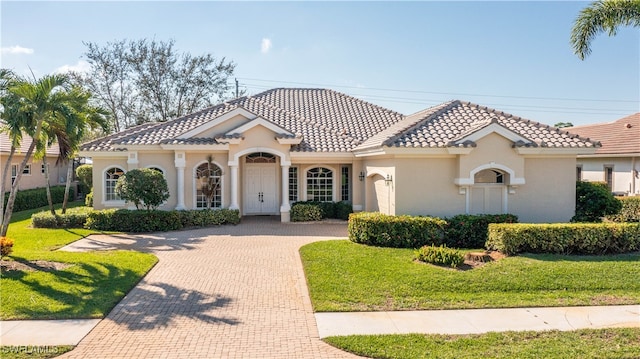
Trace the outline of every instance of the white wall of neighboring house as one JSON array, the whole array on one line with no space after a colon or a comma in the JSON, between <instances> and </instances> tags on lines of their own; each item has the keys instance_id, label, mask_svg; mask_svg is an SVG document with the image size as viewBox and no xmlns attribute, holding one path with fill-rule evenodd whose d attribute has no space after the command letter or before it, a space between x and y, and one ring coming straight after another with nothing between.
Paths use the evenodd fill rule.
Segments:
<instances>
[{"instance_id":1,"label":"white wall of neighboring house","mask_svg":"<svg viewBox=\"0 0 640 359\"><path fill-rule=\"evenodd\" d=\"M594 157L590 158L578 158L577 162L577 166L581 167L582 180L594 182L606 182L605 167L609 166L613 167L612 185L612 192L629 196L636 196L640 195L640 158L636 157Z\"/></svg>"}]
</instances>

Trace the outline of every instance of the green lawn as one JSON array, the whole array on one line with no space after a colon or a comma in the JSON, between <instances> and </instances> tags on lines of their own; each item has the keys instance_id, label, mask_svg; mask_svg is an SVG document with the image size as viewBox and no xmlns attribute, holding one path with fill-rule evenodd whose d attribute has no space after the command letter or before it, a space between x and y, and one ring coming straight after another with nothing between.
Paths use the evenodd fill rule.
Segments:
<instances>
[{"instance_id":1,"label":"green lawn","mask_svg":"<svg viewBox=\"0 0 640 359\"><path fill-rule=\"evenodd\" d=\"M82 229L38 229L30 228L30 216L35 210L15 213L9 226L8 237L15 239L14 250L10 258L19 261L31 261L42 260L71 264L67 269L48 271L13 271L3 272L0 281L2 296L0 303L0 320L37 319L103 318L124 296L153 266L158 261L154 255L129 251L118 251L83 253L54 251L93 232Z\"/></svg>"},{"instance_id":2,"label":"green lawn","mask_svg":"<svg viewBox=\"0 0 640 359\"><path fill-rule=\"evenodd\" d=\"M376 358L413 359L425 358L454 359L497 358L505 359L572 358L592 358L605 359L640 358L640 328L613 328L611 329L583 330L564 332L556 331L534 332L515 332L491 333L476 335L424 335L420 334L330 337L324 340L330 344L361 356Z\"/></svg>"},{"instance_id":3,"label":"green lawn","mask_svg":"<svg viewBox=\"0 0 640 359\"><path fill-rule=\"evenodd\" d=\"M75 346L35 346L32 345L28 346L0 346L0 357L4 359L47 359L56 357L72 350Z\"/></svg>"},{"instance_id":4,"label":"green lawn","mask_svg":"<svg viewBox=\"0 0 640 359\"><path fill-rule=\"evenodd\" d=\"M631 304L640 303L640 276L640 253L611 256L524 255L506 258L472 270L459 271L416 262L413 250L373 247L357 244L345 240L314 242L300 249L314 311L360 311L444 309L557 306Z\"/></svg>"}]
</instances>

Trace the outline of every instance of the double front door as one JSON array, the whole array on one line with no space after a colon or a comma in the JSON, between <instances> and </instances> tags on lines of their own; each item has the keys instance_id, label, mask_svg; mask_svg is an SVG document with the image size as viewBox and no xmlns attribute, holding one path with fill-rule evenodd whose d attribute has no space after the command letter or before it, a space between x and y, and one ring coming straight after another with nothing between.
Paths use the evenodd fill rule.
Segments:
<instances>
[{"instance_id":1,"label":"double front door","mask_svg":"<svg viewBox=\"0 0 640 359\"><path fill-rule=\"evenodd\" d=\"M273 164L245 164L244 179L243 214L278 214L276 171L276 166Z\"/></svg>"}]
</instances>

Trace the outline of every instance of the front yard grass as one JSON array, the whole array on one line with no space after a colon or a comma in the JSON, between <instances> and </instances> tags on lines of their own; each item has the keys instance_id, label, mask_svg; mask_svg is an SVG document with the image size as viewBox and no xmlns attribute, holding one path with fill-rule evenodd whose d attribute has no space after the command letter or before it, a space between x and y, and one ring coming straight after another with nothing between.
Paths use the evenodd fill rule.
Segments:
<instances>
[{"instance_id":1,"label":"front yard grass","mask_svg":"<svg viewBox=\"0 0 640 359\"><path fill-rule=\"evenodd\" d=\"M95 232L82 229L38 229L30 228L31 214L43 209L14 213L7 235L15 241L11 259L29 264L34 270L19 270L3 271L0 281L2 296L0 303L0 320L39 319L103 318L124 296L153 266L158 261L154 255L130 251L113 251L82 253L63 252L55 250ZM67 268L56 270L40 267L36 261L56 262L66 264Z\"/></svg>"},{"instance_id":2,"label":"front yard grass","mask_svg":"<svg viewBox=\"0 0 640 359\"><path fill-rule=\"evenodd\" d=\"M503 358L526 359L549 358L617 358L640 358L640 328L611 328L609 329L589 329L565 332L557 331L531 332L508 332L471 335L425 335L421 334L354 336L331 337L325 338L326 342L341 349L365 357L404 359L433 358L448 359Z\"/></svg>"},{"instance_id":3,"label":"front yard grass","mask_svg":"<svg viewBox=\"0 0 640 359\"><path fill-rule=\"evenodd\" d=\"M313 306L316 312L337 311L368 311L446 309L526 307L636 304L640 302L640 262L640 253L604 256L523 255L505 258L471 270L461 271L415 262L413 249L380 248L361 245L344 240L315 242L305 246L300 250Z\"/></svg>"}]
</instances>

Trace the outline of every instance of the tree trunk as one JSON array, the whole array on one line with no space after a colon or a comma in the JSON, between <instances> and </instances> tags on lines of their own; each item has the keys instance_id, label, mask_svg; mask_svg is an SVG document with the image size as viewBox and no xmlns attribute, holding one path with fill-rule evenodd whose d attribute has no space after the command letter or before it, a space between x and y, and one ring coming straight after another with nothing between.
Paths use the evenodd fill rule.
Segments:
<instances>
[{"instance_id":1,"label":"tree trunk","mask_svg":"<svg viewBox=\"0 0 640 359\"><path fill-rule=\"evenodd\" d=\"M4 167L4 171L2 172L2 176L0 179L0 229L4 221L4 204L5 186L7 178L7 174L9 173L11 166L11 162L13 157L16 150L15 146L12 145L7 161Z\"/></svg>"},{"instance_id":2,"label":"tree trunk","mask_svg":"<svg viewBox=\"0 0 640 359\"><path fill-rule=\"evenodd\" d=\"M43 161L45 173L45 182L46 194L51 214L55 217L55 211L51 194L50 185L50 180L49 167L48 165L46 151L42 159Z\"/></svg>"},{"instance_id":3,"label":"tree trunk","mask_svg":"<svg viewBox=\"0 0 640 359\"><path fill-rule=\"evenodd\" d=\"M71 181L73 173L73 165L74 161L71 159L67 159L67 173L65 189L63 202L62 207L62 214L65 214L68 202L69 193L70 189ZM74 193L75 196L78 193Z\"/></svg>"},{"instance_id":4,"label":"tree trunk","mask_svg":"<svg viewBox=\"0 0 640 359\"><path fill-rule=\"evenodd\" d=\"M37 139L40 137L41 129L42 129L43 119L38 120L35 133L33 137L32 142L17 172L15 181L12 186L11 191L7 203L1 227L0 228L0 237L6 236L8 230L8 226L12 215L14 204L18 189L17 188L23 173L23 171L31 157L35 148Z\"/></svg>"}]
</instances>

